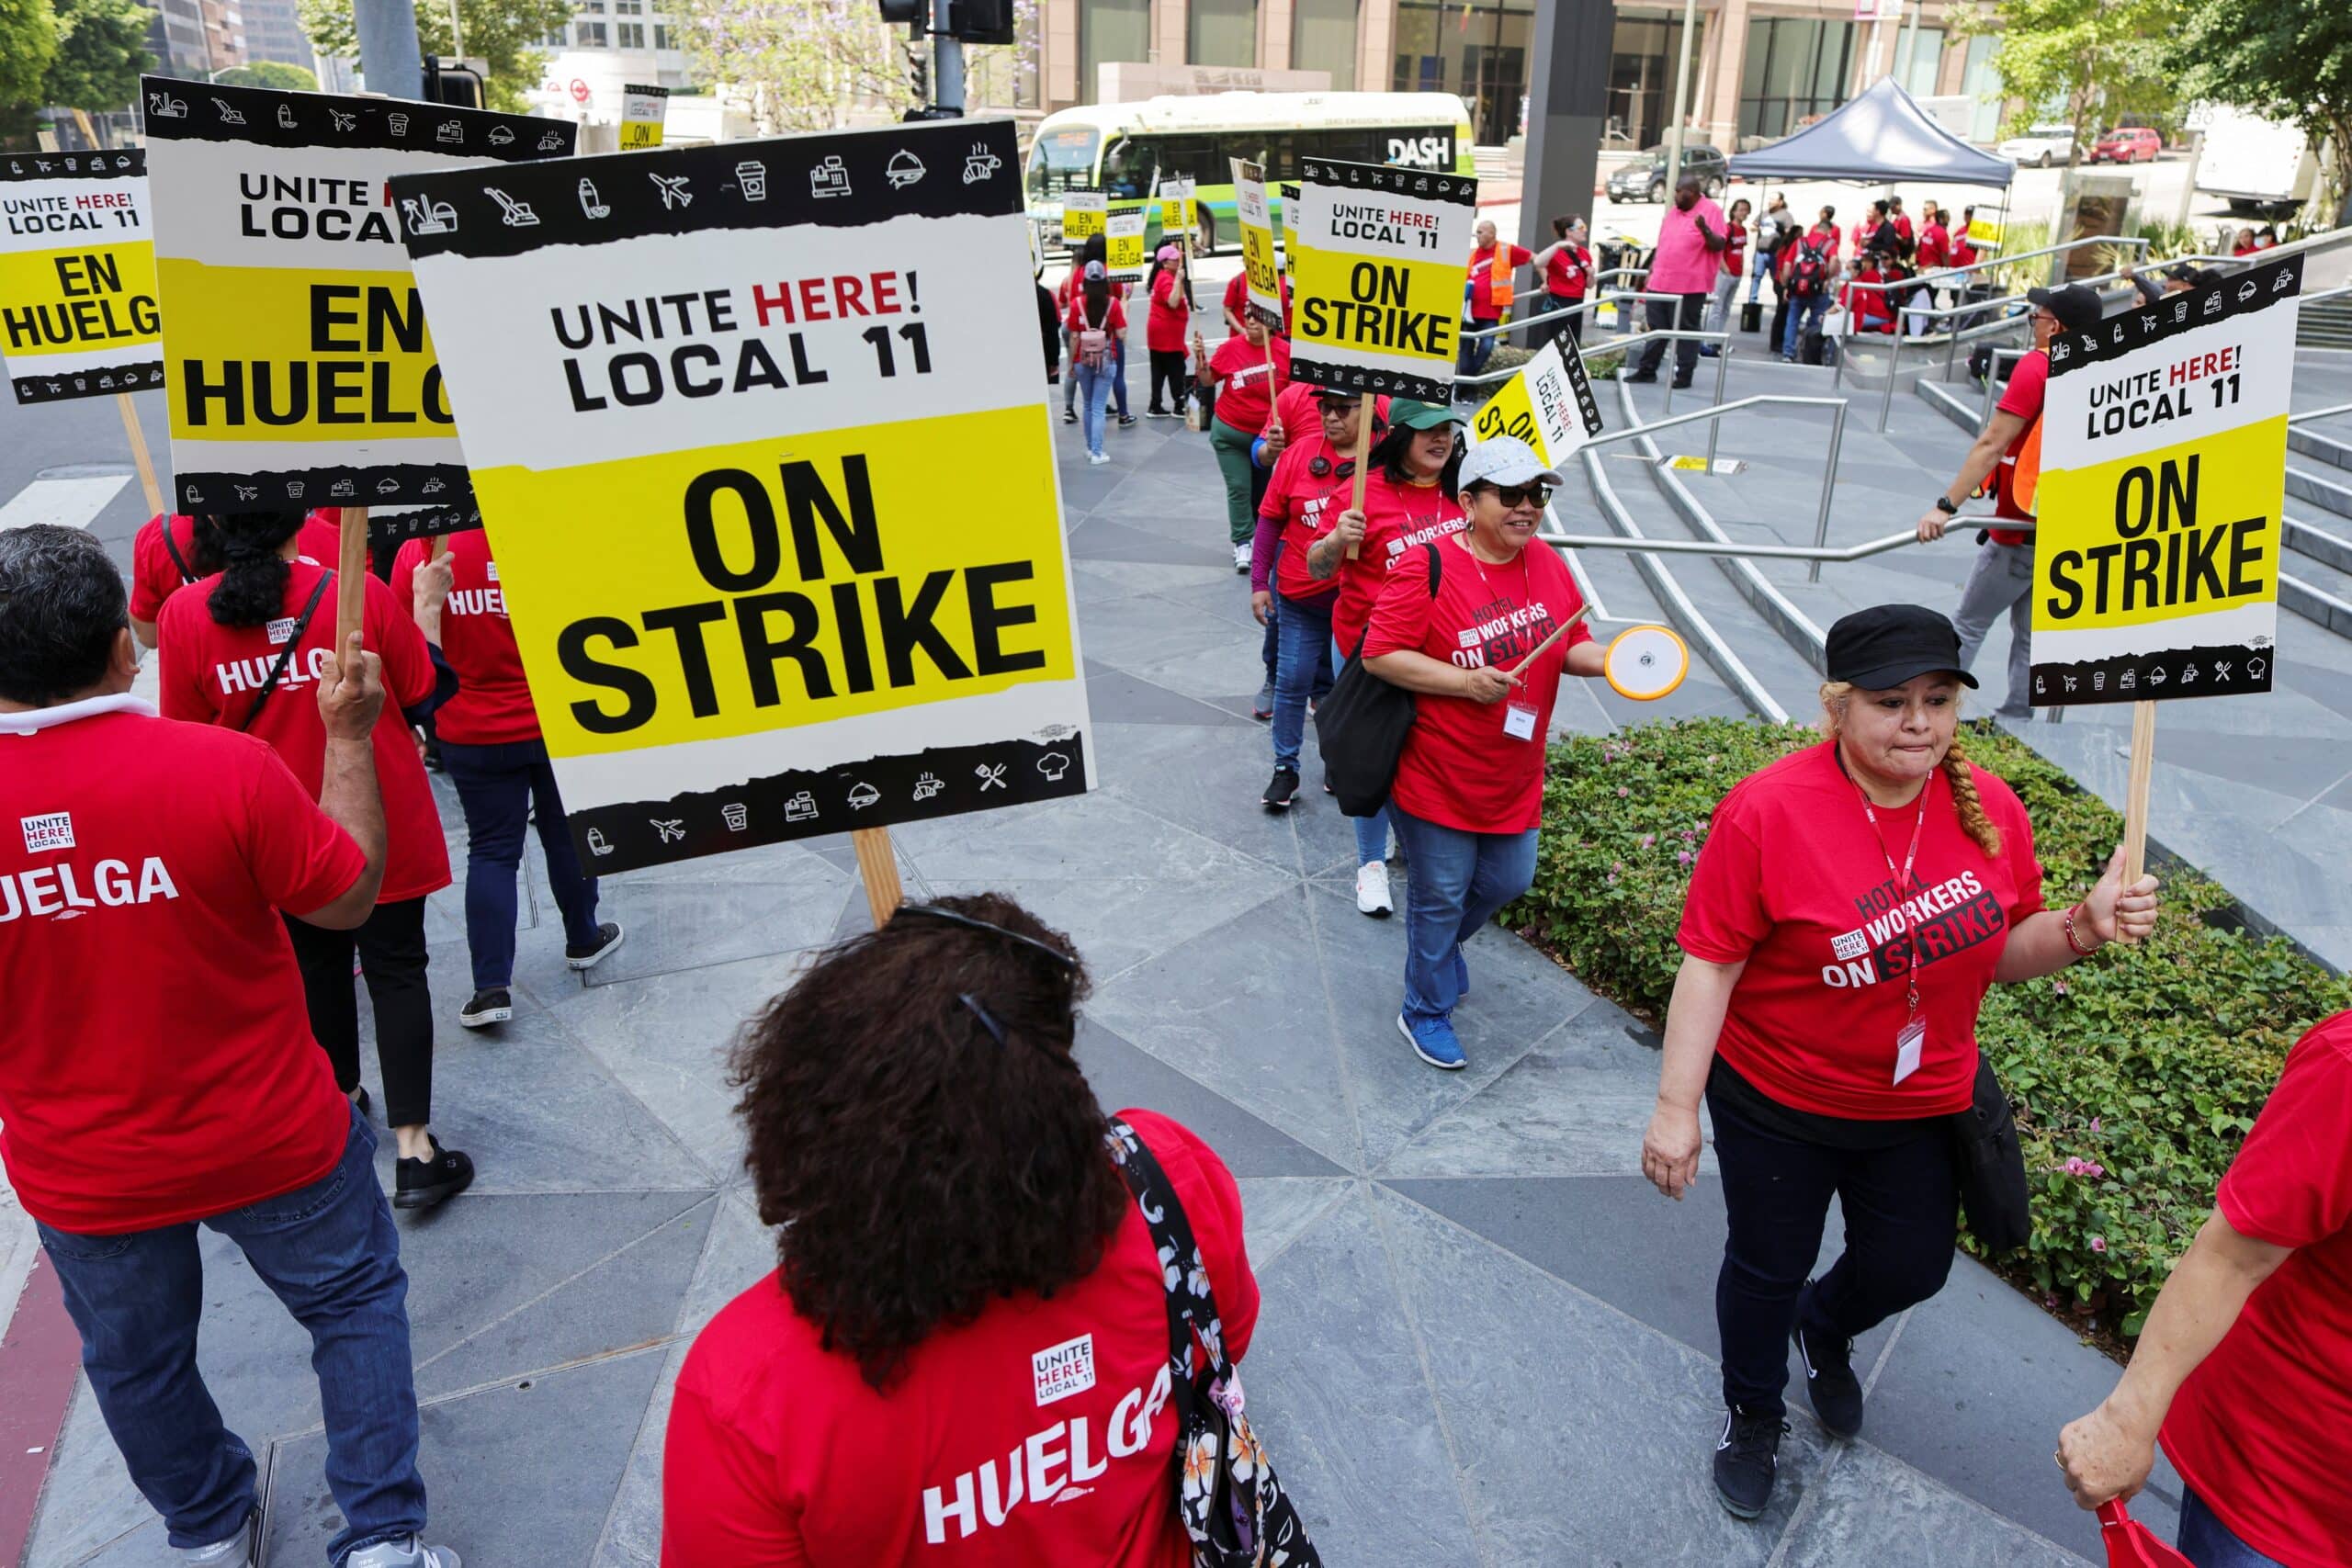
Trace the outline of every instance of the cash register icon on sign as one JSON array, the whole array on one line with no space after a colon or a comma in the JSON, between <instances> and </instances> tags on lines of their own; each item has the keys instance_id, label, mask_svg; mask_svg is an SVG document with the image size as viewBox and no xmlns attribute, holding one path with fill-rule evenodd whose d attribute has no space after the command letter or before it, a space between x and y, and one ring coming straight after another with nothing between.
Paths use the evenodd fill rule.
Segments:
<instances>
[{"instance_id":1,"label":"cash register icon on sign","mask_svg":"<svg viewBox=\"0 0 2352 1568\"><path fill-rule=\"evenodd\" d=\"M831 154L809 171L812 197L822 198L847 196L851 194L850 179L842 159L839 154Z\"/></svg>"}]
</instances>

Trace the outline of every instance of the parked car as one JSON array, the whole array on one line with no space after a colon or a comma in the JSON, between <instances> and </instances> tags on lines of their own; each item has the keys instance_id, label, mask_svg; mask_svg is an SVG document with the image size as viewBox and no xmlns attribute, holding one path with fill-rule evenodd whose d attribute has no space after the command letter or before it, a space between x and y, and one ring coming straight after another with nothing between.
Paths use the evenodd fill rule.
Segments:
<instances>
[{"instance_id":1,"label":"parked car","mask_svg":"<svg viewBox=\"0 0 2352 1568\"><path fill-rule=\"evenodd\" d=\"M1665 148L1660 145L1652 147L1611 174L1605 187L1611 201L1664 201L1668 197ZM1727 157L1718 149L1704 143L1690 143L1682 149L1682 171L1701 177L1706 195L1720 197L1728 183Z\"/></svg>"},{"instance_id":2,"label":"parked car","mask_svg":"<svg viewBox=\"0 0 2352 1568\"><path fill-rule=\"evenodd\" d=\"M2093 146L2090 161L2094 164L2111 162L2124 164L2154 161L2163 149L2162 136L2153 129L2119 126L2100 137Z\"/></svg>"},{"instance_id":3,"label":"parked car","mask_svg":"<svg viewBox=\"0 0 2352 1568\"><path fill-rule=\"evenodd\" d=\"M2048 168L2060 162L2072 163L2076 155L2072 127L2062 125L2033 126L2026 134L2001 141L1995 148L1996 154L2023 165Z\"/></svg>"}]
</instances>

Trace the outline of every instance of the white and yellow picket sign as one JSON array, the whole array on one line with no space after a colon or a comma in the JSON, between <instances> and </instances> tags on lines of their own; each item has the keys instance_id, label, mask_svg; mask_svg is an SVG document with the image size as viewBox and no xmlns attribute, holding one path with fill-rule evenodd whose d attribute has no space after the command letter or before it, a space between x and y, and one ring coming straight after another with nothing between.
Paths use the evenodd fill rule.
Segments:
<instances>
[{"instance_id":1,"label":"white and yellow picket sign","mask_svg":"<svg viewBox=\"0 0 2352 1568\"><path fill-rule=\"evenodd\" d=\"M1591 435L1600 434L1602 425L1586 370L1573 340L1556 339L1545 344L1479 409L1472 423L1474 441L1508 434L1527 442L1549 468L1560 469Z\"/></svg>"},{"instance_id":2,"label":"white and yellow picket sign","mask_svg":"<svg viewBox=\"0 0 2352 1568\"><path fill-rule=\"evenodd\" d=\"M31 403L101 395L162 385L161 333L143 150L130 149L78 153L23 152L0 157L0 350L18 403Z\"/></svg>"},{"instance_id":3,"label":"white and yellow picket sign","mask_svg":"<svg viewBox=\"0 0 2352 1568\"><path fill-rule=\"evenodd\" d=\"M1451 398L1466 265L1476 219L1476 181L1473 177L1391 166L1309 159L1302 166L1295 256L1295 310L1292 377L1297 381L1434 400Z\"/></svg>"},{"instance_id":4,"label":"white and yellow picket sign","mask_svg":"<svg viewBox=\"0 0 2352 1568\"><path fill-rule=\"evenodd\" d=\"M599 157L542 166L397 177L395 197L456 216L440 231L410 235L416 280L434 320L509 613L584 866L594 873L1069 795L1090 787L1093 766L1048 411L1027 381L1003 373L1036 350L1014 129L998 120L909 126ZM900 152L966 177L891 183L885 171ZM491 185L543 215L536 228L502 226ZM602 197L591 215L571 195L592 182ZM943 491L939 476L960 473L986 482Z\"/></svg>"},{"instance_id":5,"label":"white and yellow picket sign","mask_svg":"<svg viewBox=\"0 0 2352 1568\"><path fill-rule=\"evenodd\" d=\"M215 512L332 504L360 506L454 505L467 499L465 462L385 180L397 172L473 165L477 191L497 188L503 167L571 152L577 127L562 122L417 102L216 85L148 76L143 86L175 501L186 511ZM526 232L547 209L511 201L479 221ZM447 228L456 218L446 203L408 215L420 232Z\"/></svg>"}]
</instances>

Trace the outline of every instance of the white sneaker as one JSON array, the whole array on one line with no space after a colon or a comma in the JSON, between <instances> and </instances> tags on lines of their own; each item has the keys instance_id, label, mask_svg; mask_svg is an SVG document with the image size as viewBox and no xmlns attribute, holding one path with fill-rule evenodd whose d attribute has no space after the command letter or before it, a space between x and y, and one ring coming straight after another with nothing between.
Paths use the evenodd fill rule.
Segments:
<instances>
[{"instance_id":1,"label":"white sneaker","mask_svg":"<svg viewBox=\"0 0 2352 1568\"><path fill-rule=\"evenodd\" d=\"M1234 545L1234 563L1238 573L1250 571L1252 564L1253 544L1250 542L1244 542Z\"/></svg>"},{"instance_id":2,"label":"white sneaker","mask_svg":"<svg viewBox=\"0 0 2352 1568\"><path fill-rule=\"evenodd\" d=\"M1099 466L1107 465L1111 460L1107 455L1102 453L1089 454L1088 462L1092 466Z\"/></svg>"},{"instance_id":3,"label":"white sneaker","mask_svg":"<svg viewBox=\"0 0 2352 1568\"><path fill-rule=\"evenodd\" d=\"M185 1565L198 1565L202 1568L252 1568L255 1559L254 1547L258 1516L257 1510L232 1538L201 1547L174 1549L174 1562Z\"/></svg>"},{"instance_id":4,"label":"white sneaker","mask_svg":"<svg viewBox=\"0 0 2352 1568\"><path fill-rule=\"evenodd\" d=\"M449 1547L424 1545L419 1537L412 1536L405 1540L379 1542L353 1553L345 1559L345 1568L463 1568L458 1555Z\"/></svg>"},{"instance_id":5,"label":"white sneaker","mask_svg":"<svg viewBox=\"0 0 2352 1568\"><path fill-rule=\"evenodd\" d=\"M1385 862L1376 861L1360 865L1356 879L1356 898L1360 912L1371 917L1385 919L1394 913L1387 870Z\"/></svg>"}]
</instances>

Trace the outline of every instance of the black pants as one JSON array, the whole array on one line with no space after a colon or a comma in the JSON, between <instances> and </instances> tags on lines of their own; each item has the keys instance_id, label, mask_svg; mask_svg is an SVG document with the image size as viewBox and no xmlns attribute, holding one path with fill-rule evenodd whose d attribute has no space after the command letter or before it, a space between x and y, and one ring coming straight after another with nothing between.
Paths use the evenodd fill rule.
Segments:
<instances>
[{"instance_id":1,"label":"black pants","mask_svg":"<svg viewBox=\"0 0 2352 1568\"><path fill-rule=\"evenodd\" d=\"M1710 297L1708 293L1684 293L1674 302L1652 299L1645 302L1648 329L1697 332L1702 323L1704 308ZM1699 355L1699 343L1691 340L1677 340L1673 343L1676 365L1675 377L1678 381L1687 381L1692 377ZM1661 362L1668 340L1654 338L1643 344L1635 368L1639 374L1654 376Z\"/></svg>"},{"instance_id":2,"label":"black pants","mask_svg":"<svg viewBox=\"0 0 2352 1568\"><path fill-rule=\"evenodd\" d=\"M1149 350L1150 377L1148 406L1154 411L1182 413L1185 406L1191 378L1188 373L1189 358L1184 350ZM1162 384L1166 387L1166 402L1162 400Z\"/></svg>"},{"instance_id":3,"label":"black pants","mask_svg":"<svg viewBox=\"0 0 2352 1568\"><path fill-rule=\"evenodd\" d=\"M1762 1129L1711 1090L1708 1097L1729 1228L1716 1293L1724 1402L1751 1413L1781 1414L1799 1295L1820 1249L1829 1198L1838 1195L1845 1220L1845 1251L1821 1279L1809 1303L1810 1327L1826 1337L1851 1338L1941 1290L1956 1247L1958 1201L1949 1135L1939 1123L1895 1146L1856 1150L1792 1140Z\"/></svg>"},{"instance_id":4,"label":"black pants","mask_svg":"<svg viewBox=\"0 0 2352 1568\"><path fill-rule=\"evenodd\" d=\"M332 1062L338 1086L348 1095L360 1085L356 998L352 970L356 949L374 1011L386 1124L394 1127L425 1125L431 1119L434 1026L427 973L428 952L424 930L424 898L379 904L362 925L352 931L329 931L284 916L302 976L311 1028Z\"/></svg>"},{"instance_id":5,"label":"black pants","mask_svg":"<svg viewBox=\"0 0 2352 1568\"><path fill-rule=\"evenodd\" d=\"M1545 344L1564 336L1580 345L1582 326L1589 313L1578 314L1536 322L1531 330L1531 348L1539 349ZM1541 309L1548 313L1583 304L1583 299L1553 296L1546 293Z\"/></svg>"},{"instance_id":6,"label":"black pants","mask_svg":"<svg viewBox=\"0 0 2352 1568\"><path fill-rule=\"evenodd\" d=\"M1776 283L1777 299L1767 340L1768 353L1779 355L1781 345L1785 340L1785 329L1792 303L1785 288L1778 288Z\"/></svg>"}]
</instances>

